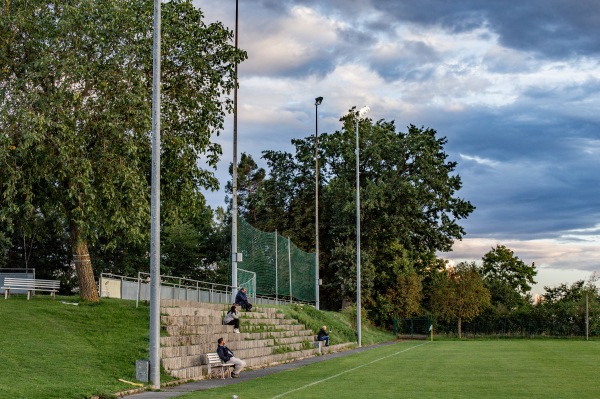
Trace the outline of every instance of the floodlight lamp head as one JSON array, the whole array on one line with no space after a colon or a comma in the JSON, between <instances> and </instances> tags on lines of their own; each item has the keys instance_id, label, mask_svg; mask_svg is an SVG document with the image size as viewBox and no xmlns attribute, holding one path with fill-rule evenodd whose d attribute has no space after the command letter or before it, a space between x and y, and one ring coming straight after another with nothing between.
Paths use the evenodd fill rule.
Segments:
<instances>
[{"instance_id":1,"label":"floodlight lamp head","mask_svg":"<svg viewBox=\"0 0 600 399\"><path fill-rule=\"evenodd\" d=\"M321 105L322 101L323 101L323 97L317 97L315 100L315 106Z\"/></svg>"},{"instance_id":2,"label":"floodlight lamp head","mask_svg":"<svg viewBox=\"0 0 600 399\"><path fill-rule=\"evenodd\" d=\"M362 108L355 114L360 118L362 118L366 115L370 109L368 106L366 106Z\"/></svg>"}]
</instances>

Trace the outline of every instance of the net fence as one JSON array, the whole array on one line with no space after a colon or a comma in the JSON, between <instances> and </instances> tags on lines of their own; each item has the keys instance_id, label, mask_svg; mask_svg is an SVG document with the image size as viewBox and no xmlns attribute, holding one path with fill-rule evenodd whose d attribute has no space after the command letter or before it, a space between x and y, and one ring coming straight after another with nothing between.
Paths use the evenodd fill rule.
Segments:
<instances>
[{"instance_id":1,"label":"net fence","mask_svg":"<svg viewBox=\"0 0 600 399\"><path fill-rule=\"evenodd\" d=\"M316 284L315 277L315 254L302 251L290 240L275 232L264 232L255 228L240 217L238 223L238 252L243 253L243 262L239 265L246 271L256 273L255 284L256 294L261 295L279 297L286 297L297 301L310 302L315 302L316 298L315 288Z\"/></svg>"}]
</instances>

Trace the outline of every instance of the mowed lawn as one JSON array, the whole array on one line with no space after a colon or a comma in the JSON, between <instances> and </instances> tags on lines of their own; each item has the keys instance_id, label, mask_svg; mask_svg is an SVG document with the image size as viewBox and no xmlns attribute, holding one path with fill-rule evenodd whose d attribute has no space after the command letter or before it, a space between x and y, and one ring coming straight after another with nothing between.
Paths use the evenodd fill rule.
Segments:
<instances>
[{"instance_id":1,"label":"mowed lawn","mask_svg":"<svg viewBox=\"0 0 600 399\"><path fill-rule=\"evenodd\" d=\"M287 371L227 387L198 392L179 397L183 399L232 398L235 394L241 399L266 398L478 398L600 398L600 342L576 340L501 340L425 341L403 342Z\"/></svg>"}]
</instances>

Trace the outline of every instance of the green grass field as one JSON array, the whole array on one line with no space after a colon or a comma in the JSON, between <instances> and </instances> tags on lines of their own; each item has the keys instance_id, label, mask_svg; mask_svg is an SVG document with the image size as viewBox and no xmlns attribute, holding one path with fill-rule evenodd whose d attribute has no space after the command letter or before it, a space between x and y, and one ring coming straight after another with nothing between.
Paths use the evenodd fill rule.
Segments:
<instances>
[{"instance_id":1,"label":"green grass field","mask_svg":"<svg viewBox=\"0 0 600 399\"><path fill-rule=\"evenodd\" d=\"M494 339L490 340L447 340L402 342L280 373L225 388L197 392L181 398L231 398L235 394L241 399L268 398L454 398L600 398L600 342L570 339L525 340ZM147 358L148 347L149 309L144 303L137 310L133 301L103 299L98 305L79 303L78 297L58 297L55 301L46 296L36 296L30 301L18 295L6 300L0 298L0 399L79 399L99 395L103 398L111 398L113 393L133 388L119 379L133 381L135 377L135 360ZM303 316L309 324L343 325L340 313L303 310ZM368 343L389 338L385 333L375 334L365 329ZM163 375L162 382L168 381L170 377Z\"/></svg>"},{"instance_id":2,"label":"green grass field","mask_svg":"<svg viewBox=\"0 0 600 399\"><path fill-rule=\"evenodd\" d=\"M134 301L111 299L102 299L99 304L82 303L78 297L58 297L54 301L47 295L36 295L29 301L22 295L13 295L8 300L0 299L0 399L79 399L93 397L112 398L114 393L134 388L118 379L135 382L135 363L137 359L148 359L149 337L149 306L143 302L138 309ZM318 328L323 324L336 327L336 331L342 332L344 328L352 333L347 315L334 312L320 312L295 306L290 311ZM364 328L363 342L379 342L392 340L392 335L372 328ZM163 373L160 380L164 383L174 379Z\"/></svg>"},{"instance_id":3,"label":"green grass field","mask_svg":"<svg viewBox=\"0 0 600 399\"><path fill-rule=\"evenodd\" d=\"M45 295L35 296L28 302L23 295L15 295L7 300L0 298L0 398L23 399L47 399L51 398L70 399L88 398L93 395L111 396L114 392L130 389L131 385L120 382L119 378L131 381L135 379L135 359L147 359L149 328L149 308L143 304L136 310L134 301L125 301L104 299L97 305L79 303L79 297L57 297L56 301Z\"/></svg>"},{"instance_id":4,"label":"green grass field","mask_svg":"<svg viewBox=\"0 0 600 399\"><path fill-rule=\"evenodd\" d=\"M433 341L420 341L403 342L300 368L245 382L237 385L189 394L180 398L190 399L231 398L236 395L241 399L266 398L487 398L600 398L600 343L596 341L564 340L497 340Z\"/></svg>"}]
</instances>

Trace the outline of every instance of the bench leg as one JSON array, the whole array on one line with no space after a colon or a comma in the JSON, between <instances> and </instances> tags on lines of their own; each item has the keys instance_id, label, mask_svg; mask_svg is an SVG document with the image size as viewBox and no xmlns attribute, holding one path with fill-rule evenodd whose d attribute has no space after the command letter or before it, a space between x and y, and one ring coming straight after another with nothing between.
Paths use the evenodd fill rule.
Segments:
<instances>
[{"instance_id":1,"label":"bench leg","mask_svg":"<svg viewBox=\"0 0 600 399\"><path fill-rule=\"evenodd\" d=\"M8 298L10 295L10 289L5 289L5 299L9 299Z\"/></svg>"},{"instance_id":2,"label":"bench leg","mask_svg":"<svg viewBox=\"0 0 600 399\"><path fill-rule=\"evenodd\" d=\"M31 298L31 291L27 291L27 300L30 300Z\"/></svg>"}]
</instances>

